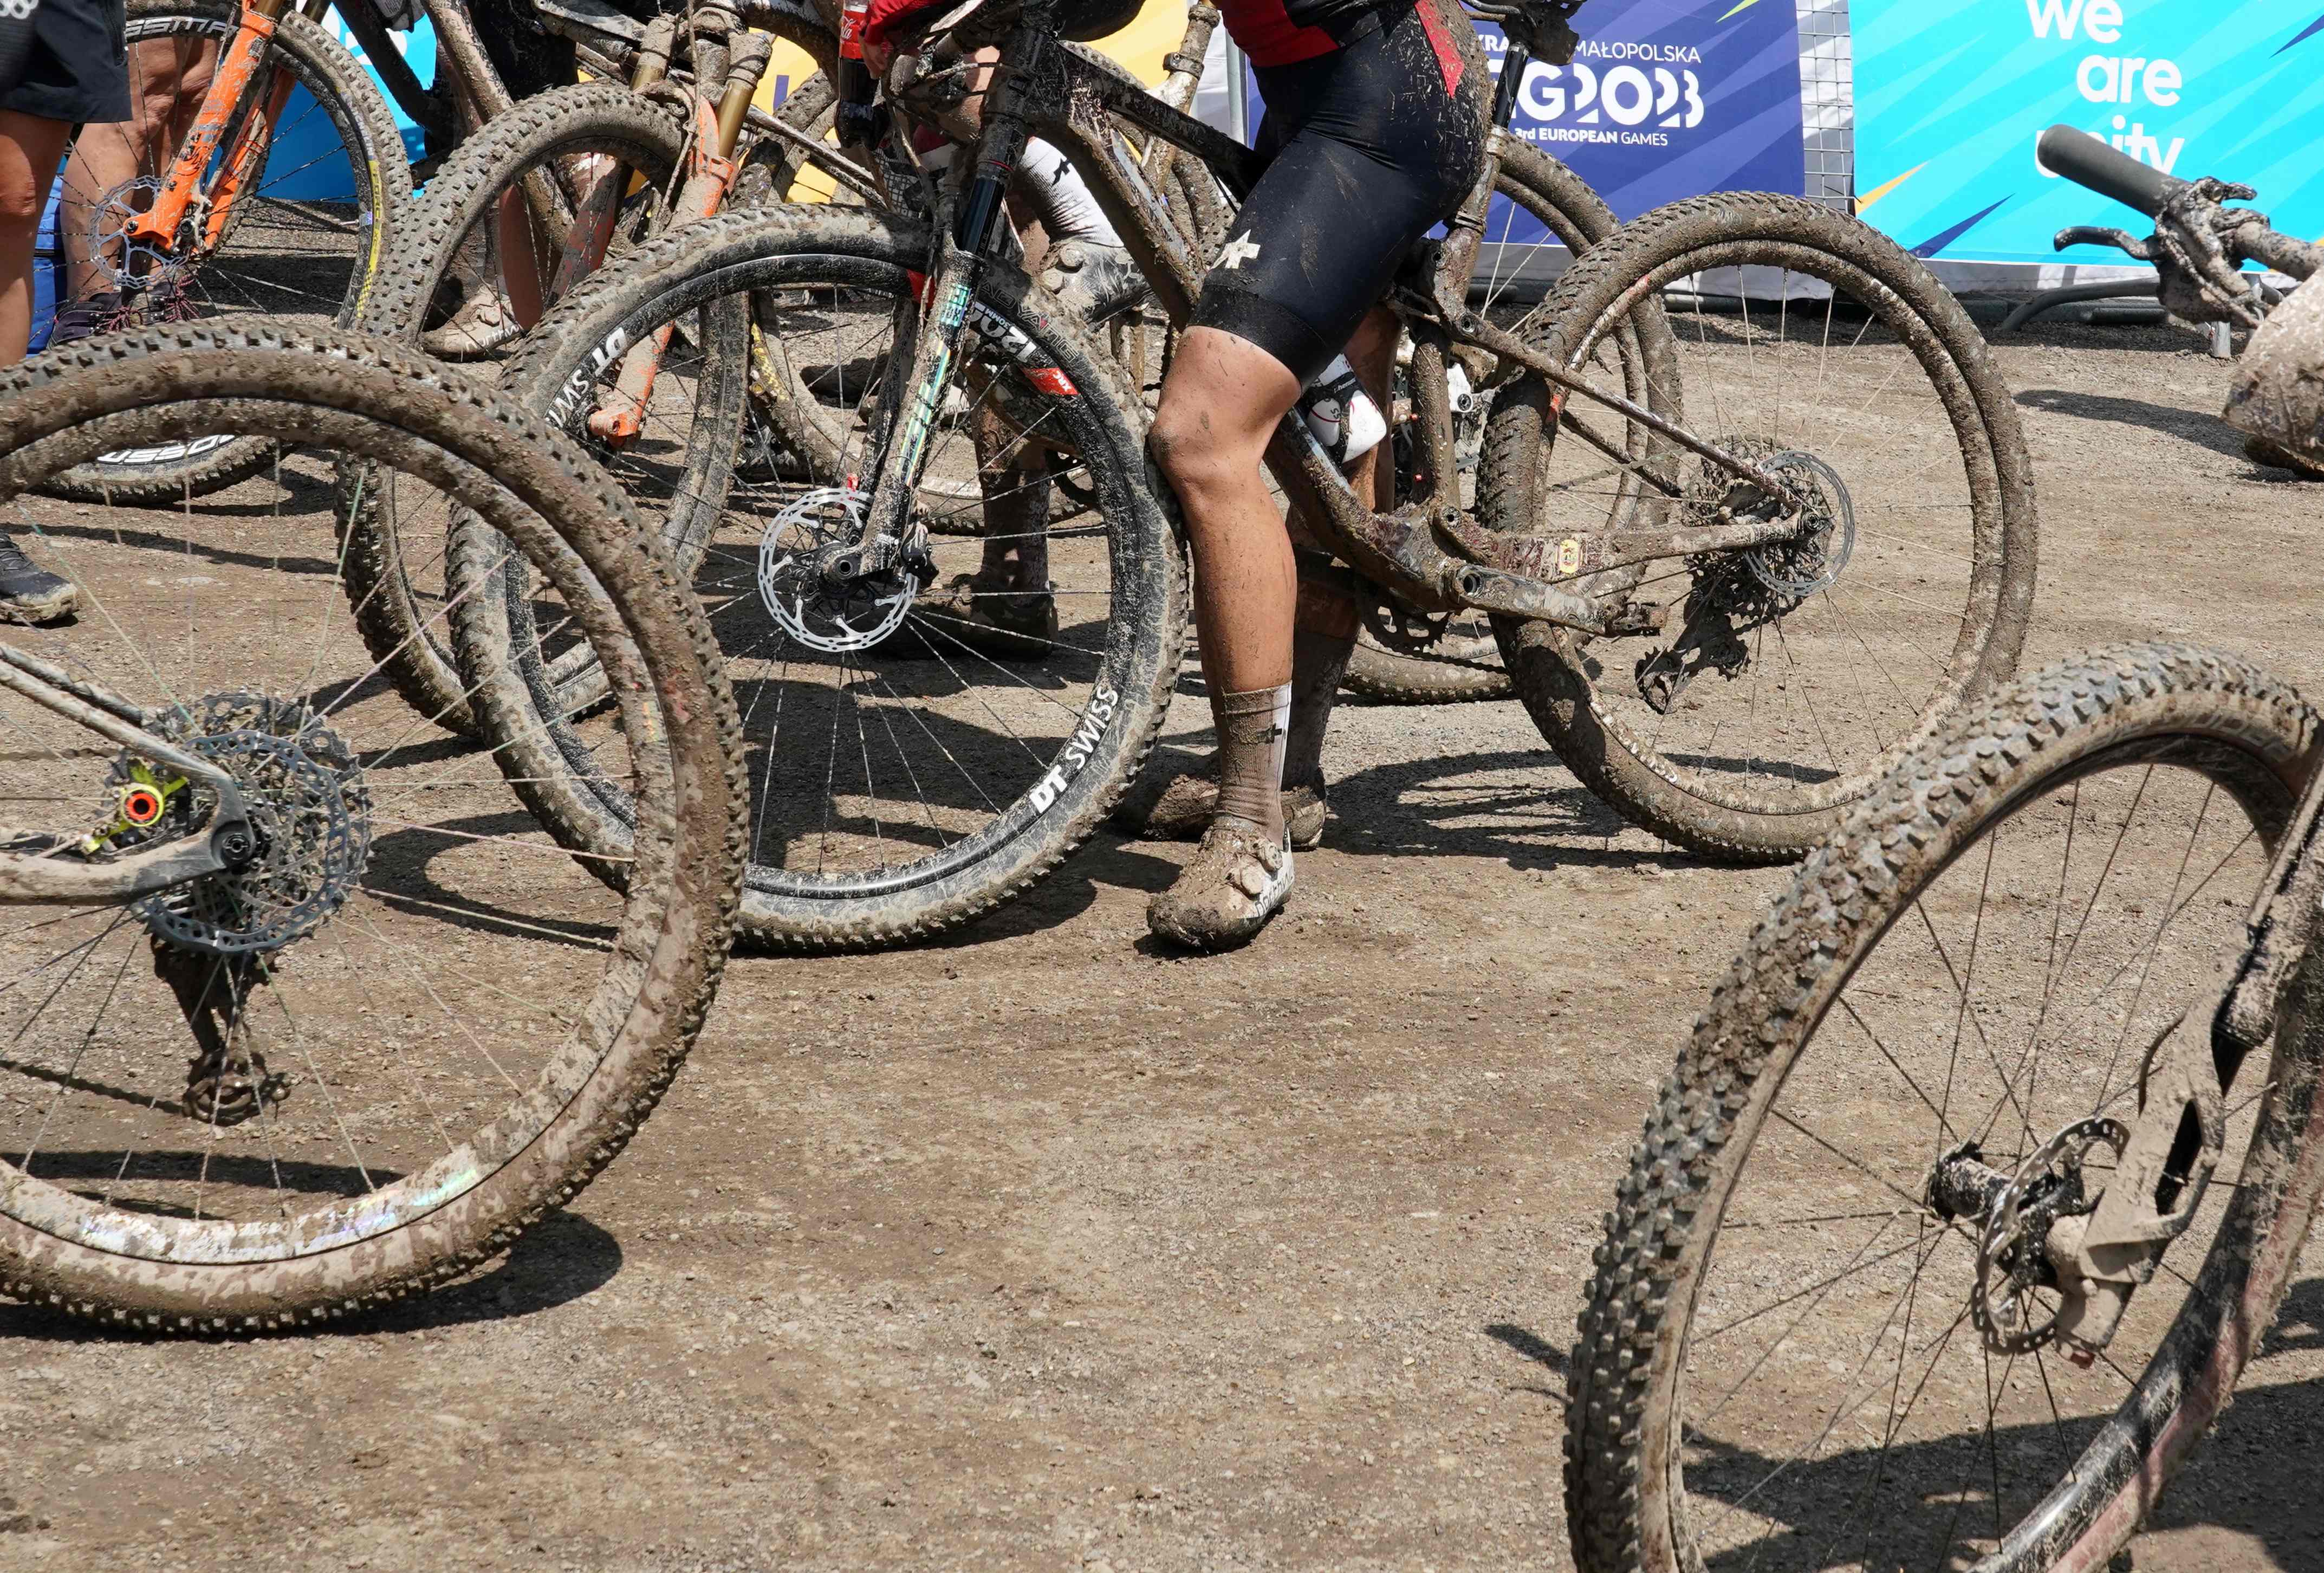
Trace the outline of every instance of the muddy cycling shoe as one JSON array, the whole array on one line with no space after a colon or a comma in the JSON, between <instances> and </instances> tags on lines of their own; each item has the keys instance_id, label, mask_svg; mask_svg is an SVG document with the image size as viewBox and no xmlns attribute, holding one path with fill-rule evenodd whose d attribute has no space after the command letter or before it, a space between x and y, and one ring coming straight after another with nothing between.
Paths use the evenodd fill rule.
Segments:
<instances>
[{"instance_id":1,"label":"muddy cycling shoe","mask_svg":"<svg viewBox=\"0 0 2324 1573\"><path fill-rule=\"evenodd\" d=\"M1060 242L1046 259L1040 282L1089 322L1098 323L1138 303L1148 294L1146 281L1125 247L1077 239Z\"/></svg>"},{"instance_id":2,"label":"muddy cycling shoe","mask_svg":"<svg viewBox=\"0 0 2324 1573\"><path fill-rule=\"evenodd\" d=\"M1041 659L1056 647L1059 624L1053 585L1042 590L1022 591L1003 588L966 574L956 576L947 586L925 592L916 602L913 615L935 625L925 636L940 649L949 637L983 653L1025 660Z\"/></svg>"},{"instance_id":3,"label":"muddy cycling shoe","mask_svg":"<svg viewBox=\"0 0 2324 1573\"><path fill-rule=\"evenodd\" d=\"M56 311L48 345L51 348L60 347L123 325L130 315L120 291L102 291L71 301Z\"/></svg>"},{"instance_id":4,"label":"muddy cycling shoe","mask_svg":"<svg viewBox=\"0 0 2324 1573\"><path fill-rule=\"evenodd\" d=\"M1233 815L1214 818L1199 848L1171 887L1150 899L1148 910L1148 927L1155 935L1195 950L1226 950L1248 943L1285 904L1293 885L1293 851L1287 841L1271 840L1261 828Z\"/></svg>"},{"instance_id":5,"label":"muddy cycling shoe","mask_svg":"<svg viewBox=\"0 0 2324 1573\"><path fill-rule=\"evenodd\" d=\"M1212 776L1189 773L1175 776L1134 824L1127 812L1117 812L1115 819L1145 839L1190 841L1199 839L1215 815L1219 788ZM1320 845L1330 816L1325 789L1321 784L1285 787L1280 799L1288 843L1295 851L1312 851Z\"/></svg>"},{"instance_id":6,"label":"muddy cycling shoe","mask_svg":"<svg viewBox=\"0 0 2324 1573\"><path fill-rule=\"evenodd\" d=\"M453 360L491 353L512 340L521 329L513 309L497 286L476 288L446 322L420 333L420 347L432 357Z\"/></svg>"},{"instance_id":7,"label":"muddy cycling shoe","mask_svg":"<svg viewBox=\"0 0 2324 1573\"><path fill-rule=\"evenodd\" d=\"M70 580L40 568L7 536L0 533L0 622L24 625L42 625L59 621L72 615L79 606L79 590Z\"/></svg>"}]
</instances>

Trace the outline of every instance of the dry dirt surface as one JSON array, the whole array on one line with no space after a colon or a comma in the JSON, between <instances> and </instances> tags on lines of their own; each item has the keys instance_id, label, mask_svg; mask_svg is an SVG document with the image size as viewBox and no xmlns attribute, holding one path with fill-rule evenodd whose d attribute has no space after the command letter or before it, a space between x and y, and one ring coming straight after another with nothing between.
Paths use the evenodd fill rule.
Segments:
<instances>
[{"instance_id":1,"label":"dry dirt surface","mask_svg":"<svg viewBox=\"0 0 2324 1573\"><path fill-rule=\"evenodd\" d=\"M0 1568L484 1569L1569 1568L1559 1480L1568 1346L1602 1214L1654 1088L1749 923L1789 875L1704 866L1622 825L1549 757L1516 703L1426 710L1348 707L1328 755L1339 819L1326 850L1303 860L1293 910L1248 951L1216 960L1170 958L1144 945L1143 904L1183 854L1102 837L1032 897L945 943L880 957L738 959L693 1062L636 1143L591 1190L473 1282L316 1336L207 1344L145 1342L1 1307L9 1479L0 1489ZM2178 330L2051 328L2000 347L2037 460L2045 537L2029 666L2102 641L2163 634L2237 651L2324 696L2324 491L2253 467L2218 421L2227 371ZM2142 1569L2324 1568L2314 1463L2324 1430L2324 1257L2313 1254L2242 1396L2136 1547Z\"/></svg>"}]
</instances>

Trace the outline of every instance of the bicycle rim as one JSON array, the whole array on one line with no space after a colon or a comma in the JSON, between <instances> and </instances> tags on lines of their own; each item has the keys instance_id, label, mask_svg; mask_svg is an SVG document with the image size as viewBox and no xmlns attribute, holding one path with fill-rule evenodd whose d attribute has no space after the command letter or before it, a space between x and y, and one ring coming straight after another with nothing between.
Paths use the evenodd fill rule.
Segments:
<instances>
[{"instance_id":1,"label":"bicycle rim","mask_svg":"<svg viewBox=\"0 0 2324 1573\"><path fill-rule=\"evenodd\" d=\"M578 461L546 458L545 435L505 407L480 412L424 362L351 336L316 339L277 328L268 342L215 329L110 345L108 371L23 378L72 420L14 453L4 478L12 494L116 439L174 440L223 428L270 446L266 471L211 499L106 520L44 497L13 495L6 528L81 587L78 618L11 640L136 708L159 733L218 763L242 782L262 850L252 865L124 905L15 912L0 936L0 1288L81 1311L178 1328L285 1324L454 1275L482 1260L609 1159L682 1057L715 982L734 874L719 699L686 634L682 605L614 525ZM335 453L397 475L401 507L482 508L512 549L586 608L574 631L618 677L619 706L592 720L522 717L502 682L472 692L494 744L449 743L392 695L352 625L330 523ZM14 824L121 852L199 827L206 789L13 693L5 701ZM522 814L511 784L539 789L569 752L643 808L613 876L584 868ZM132 791L167 800L158 821L133 821ZM511 486L558 510L554 526Z\"/></svg>"}]
</instances>

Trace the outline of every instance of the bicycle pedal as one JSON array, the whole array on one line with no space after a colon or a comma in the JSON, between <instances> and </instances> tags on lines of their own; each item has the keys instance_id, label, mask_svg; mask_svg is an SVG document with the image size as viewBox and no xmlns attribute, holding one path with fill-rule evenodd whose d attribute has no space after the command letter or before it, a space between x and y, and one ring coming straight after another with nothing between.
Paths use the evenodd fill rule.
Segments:
<instances>
[{"instance_id":1,"label":"bicycle pedal","mask_svg":"<svg viewBox=\"0 0 2324 1573\"><path fill-rule=\"evenodd\" d=\"M1610 609L1607 615L1605 634L1609 638L1659 634L1666 622L1668 607L1662 604L1630 601Z\"/></svg>"}]
</instances>

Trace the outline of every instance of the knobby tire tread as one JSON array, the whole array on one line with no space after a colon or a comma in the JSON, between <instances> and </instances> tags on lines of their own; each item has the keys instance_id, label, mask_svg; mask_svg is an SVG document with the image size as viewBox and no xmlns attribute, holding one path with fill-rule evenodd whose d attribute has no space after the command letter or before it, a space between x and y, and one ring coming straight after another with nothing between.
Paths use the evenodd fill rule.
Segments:
<instances>
[{"instance_id":1,"label":"knobby tire tread","mask_svg":"<svg viewBox=\"0 0 2324 1573\"><path fill-rule=\"evenodd\" d=\"M2058 764L2125 735L2186 732L2248 748L2283 783L2285 811L2318 761L2319 718L2294 690L2236 658L2181 645L2124 645L2073 658L2014 684L1936 735L1852 811L1840 832L1811 853L1720 983L1649 1113L1603 1226L1572 1359L1563 1476L1571 1541L1582 1573L1675 1573L1647 1550L1670 1543L1674 1528L1644 1522L1660 1461L1646 1437L1653 1377L1690 1316L1697 1285L1683 1281L1715 1247L1692 1238L1698 1213L1718 1214L1713 1185L1732 1143L1772 1073L1779 1085L1868 943L1876 943L1904 894L1913 892ZM2321 1048L2324 1013L2278 1032L2300 1040L2311 1060ZM2316 1001L2324 958L2313 959L2297 995Z\"/></svg>"},{"instance_id":2,"label":"knobby tire tread","mask_svg":"<svg viewBox=\"0 0 2324 1573\"><path fill-rule=\"evenodd\" d=\"M550 1212L569 1204L624 1148L669 1088L715 1002L736 911L747 828L738 716L707 623L621 494L580 451L503 396L405 347L355 332L318 333L255 321L226 328L192 325L84 341L68 354L0 371L0 432L21 448L37 412L81 393L79 420L105 404L104 383L143 382L149 403L209 395L208 383L177 377L165 357L182 351L272 350L265 396L347 408L346 366L386 374L386 385L371 392L380 421L459 452L518 495L553 504L535 510L614 588L634 638L644 629L666 653L682 644L700 689L665 690L662 702L678 723L668 727L685 845L706 854L693 868L676 857L666 871L674 910L695 907L699 939L673 968L660 952L641 975L639 997L659 993L670 999L649 1042L617 1041L589 1080L524 1153L439 1209L391 1235L318 1257L216 1271L235 1281L208 1290L216 1304L188 1307L180 1296L138 1303L89 1271L27 1272L16 1240L23 1226L0 1217L0 1295L86 1319L152 1333L215 1337L289 1330L358 1315L464 1277L503 1251ZM568 1154L546 1173L536 1172L553 1145Z\"/></svg>"}]
</instances>

